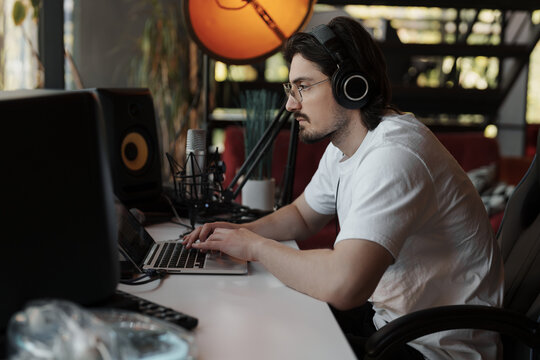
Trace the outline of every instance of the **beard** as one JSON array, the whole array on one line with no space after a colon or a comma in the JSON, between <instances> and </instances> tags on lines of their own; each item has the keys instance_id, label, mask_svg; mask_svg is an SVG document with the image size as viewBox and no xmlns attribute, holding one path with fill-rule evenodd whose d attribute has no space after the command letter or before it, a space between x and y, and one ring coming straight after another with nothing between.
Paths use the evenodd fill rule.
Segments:
<instances>
[{"instance_id":1,"label":"beard","mask_svg":"<svg viewBox=\"0 0 540 360\"><path fill-rule=\"evenodd\" d=\"M333 131L327 133L315 132L311 132L305 129L305 127L301 126L299 130L299 137L301 141L307 144L311 144L316 143L324 139L332 136L333 132Z\"/></svg>"},{"instance_id":2,"label":"beard","mask_svg":"<svg viewBox=\"0 0 540 360\"><path fill-rule=\"evenodd\" d=\"M317 131L309 129L305 126L300 125L299 132L299 137L301 141L307 144L312 144L328 138L334 143L340 139L346 134L350 118L336 107L335 106L332 111L332 117L334 121L330 128ZM308 124L311 122L308 116L302 113L296 114L305 119Z\"/></svg>"}]
</instances>

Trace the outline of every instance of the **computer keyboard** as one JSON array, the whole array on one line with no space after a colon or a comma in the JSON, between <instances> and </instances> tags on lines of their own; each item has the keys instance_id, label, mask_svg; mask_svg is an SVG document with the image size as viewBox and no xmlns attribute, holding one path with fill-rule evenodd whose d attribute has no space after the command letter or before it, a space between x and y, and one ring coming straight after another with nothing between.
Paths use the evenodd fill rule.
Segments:
<instances>
[{"instance_id":1,"label":"computer keyboard","mask_svg":"<svg viewBox=\"0 0 540 360\"><path fill-rule=\"evenodd\" d=\"M103 306L124 310L132 311L136 312L170 322L180 326L190 331L198 325L198 319L194 317L175 310L155 303L132 294L127 293L117 289L115 293Z\"/></svg>"},{"instance_id":2,"label":"computer keyboard","mask_svg":"<svg viewBox=\"0 0 540 360\"><path fill-rule=\"evenodd\" d=\"M166 243L163 248L162 248L154 266L157 268L165 268L182 269L186 268L190 269L195 267L203 269L206 258L206 253L197 250L193 248L188 249L181 243Z\"/></svg>"}]
</instances>

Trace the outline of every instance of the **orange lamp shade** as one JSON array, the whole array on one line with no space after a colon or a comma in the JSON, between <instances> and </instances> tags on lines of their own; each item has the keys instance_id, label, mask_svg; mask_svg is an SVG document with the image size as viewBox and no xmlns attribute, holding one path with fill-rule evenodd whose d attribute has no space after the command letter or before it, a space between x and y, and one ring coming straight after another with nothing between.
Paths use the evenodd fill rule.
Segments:
<instances>
[{"instance_id":1,"label":"orange lamp shade","mask_svg":"<svg viewBox=\"0 0 540 360\"><path fill-rule=\"evenodd\" d=\"M311 17L315 0L184 0L184 12L191 35L201 48L212 58L230 64L246 64L259 61L271 55L279 50L286 39L304 27Z\"/></svg>"}]
</instances>

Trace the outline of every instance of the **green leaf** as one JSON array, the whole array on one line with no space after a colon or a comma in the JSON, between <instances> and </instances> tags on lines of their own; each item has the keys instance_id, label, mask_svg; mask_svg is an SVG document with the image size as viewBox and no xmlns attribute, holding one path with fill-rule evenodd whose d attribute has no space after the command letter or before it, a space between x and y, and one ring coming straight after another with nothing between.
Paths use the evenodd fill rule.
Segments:
<instances>
[{"instance_id":1,"label":"green leaf","mask_svg":"<svg viewBox=\"0 0 540 360\"><path fill-rule=\"evenodd\" d=\"M251 153L259 140L263 135L267 128L273 120L273 110L277 104L278 97L276 93L272 93L266 90L263 89L259 90L247 90L240 93L239 100L240 106L245 109L246 115L246 119L244 123L245 149L246 156ZM267 152L263 155L261 159L254 169L250 177L252 179L259 180L271 178L272 157L273 147L270 147Z\"/></svg>"},{"instance_id":2,"label":"green leaf","mask_svg":"<svg viewBox=\"0 0 540 360\"><path fill-rule=\"evenodd\" d=\"M13 20L16 26L17 26L21 25L24 20L26 16L26 8L22 1L16 1L13 6L12 15Z\"/></svg>"}]
</instances>

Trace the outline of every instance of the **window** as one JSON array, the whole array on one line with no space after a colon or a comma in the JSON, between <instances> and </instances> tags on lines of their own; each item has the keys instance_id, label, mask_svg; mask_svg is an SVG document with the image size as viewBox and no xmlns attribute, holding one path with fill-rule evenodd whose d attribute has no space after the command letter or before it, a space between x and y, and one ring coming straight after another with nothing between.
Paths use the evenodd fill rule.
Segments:
<instances>
[{"instance_id":1,"label":"window","mask_svg":"<svg viewBox=\"0 0 540 360\"><path fill-rule=\"evenodd\" d=\"M39 57L38 46L38 9L33 7L31 1L15 0L0 0L0 88L4 90L27 89L38 88L43 86L43 68Z\"/></svg>"}]
</instances>

